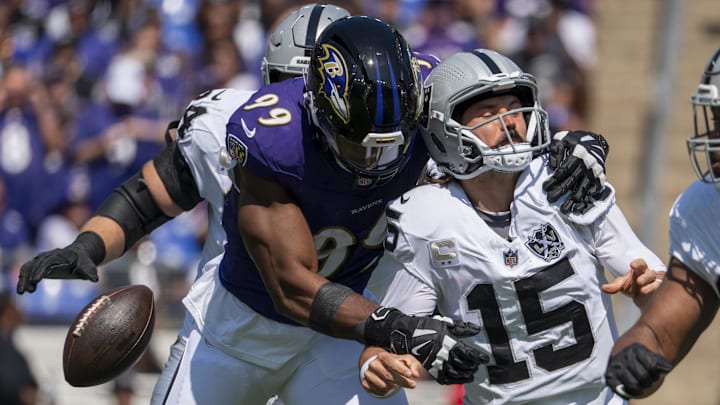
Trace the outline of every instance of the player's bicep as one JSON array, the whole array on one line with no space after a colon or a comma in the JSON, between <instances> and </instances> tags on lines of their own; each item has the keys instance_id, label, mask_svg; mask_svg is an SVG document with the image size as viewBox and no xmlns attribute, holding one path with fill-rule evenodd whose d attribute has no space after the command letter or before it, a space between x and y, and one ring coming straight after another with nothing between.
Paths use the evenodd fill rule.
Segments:
<instances>
[{"instance_id":1,"label":"player's bicep","mask_svg":"<svg viewBox=\"0 0 720 405\"><path fill-rule=\"evenodd\" d=\"M149 192L163 213L168 216L175 217L184 211L178 206L174 202L166 189L153 161L145 162L145 164L142 169L143 177L148 187Z\"/></svg>"},{"instance_id":2,"label":"player's bicep","mask_svg":"<svg viewBox=\"0 0 720 405\"><path fill-rule=\"evenodd\" d=\"M238 215L238 224L244 243L260 271L267 286L272 293L281 293L283 289L293 288L306 289L301 285L307 278L307 271L317 272L317 260L315 251L314 240L302 212L290 195L277 183L257 176L237 165L234 172L239 194Z\"/></svg>"}]
</instances>

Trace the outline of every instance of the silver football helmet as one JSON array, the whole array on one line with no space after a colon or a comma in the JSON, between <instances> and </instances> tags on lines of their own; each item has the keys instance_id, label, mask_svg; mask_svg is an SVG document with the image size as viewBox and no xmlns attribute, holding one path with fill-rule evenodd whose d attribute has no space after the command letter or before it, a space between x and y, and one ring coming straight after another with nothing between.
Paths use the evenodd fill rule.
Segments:
<instances>
[{"instance_id":1,"label":"silver football helmet","mask_svg":"<svg viewBox=\"0 0 720 405\"><path fill-rule=\"evenodd\" d=\"M280 74L286 74L301 77L308 67L315 42L320 33L331 23L339 19L350 15L348 11L338 6L312 3L301 7L290 14L279 23L274 31L270 34L265 54L261 63L263 78L265 84L281 81Z\"/></svg>"},{"instance_id":2,"label":"silver football helmet","mask_svg":"<svg viewBox=\"0 0 720 405\"><path fill-rule=\"evenodd\" d=\"M525 73L510 59L496 52L484 48L458 53L449 57L432 70L425 82L425 102L424 115L421 120L421 133L432 157L440 169L458 179L470 179L490 170L509 172L519 171L527 167L535 154L546 148L550 141L546 112L541 107L538 98L536 81L532 75ZM471 127L461 125L459 115L471 102L480 98L508 94L517 95L523 107L492 117ZM471 132L498 119L502 124L509 141L507 145L492 149ZM522 113L527 125L527 137L525 142L514 142L505 122L505 115Z\"/></svg>"},{"instance_id":3,"label":"silver football helmet","mask_svg":"<svg viewBox=\"0 0 720 405\"><path fill-rule=\"evenodd\" d=\"M688 150L693 167L697 175L702 181L715 184L720 190L720 47L713 54L706 66L696 91L690 99L693 106L694 124L694 136L687 139Z\"/></svg>"}]
</instances>

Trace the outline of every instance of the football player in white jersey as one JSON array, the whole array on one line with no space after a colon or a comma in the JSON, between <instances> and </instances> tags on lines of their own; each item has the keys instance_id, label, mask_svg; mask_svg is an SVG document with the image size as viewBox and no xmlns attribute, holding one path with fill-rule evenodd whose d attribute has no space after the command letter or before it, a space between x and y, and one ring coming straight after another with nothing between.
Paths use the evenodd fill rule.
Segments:
<instances>
[{"instance_id":1,"label":"football player in white jersey","mask_svg":"<svg viewBox=\"0 0 720 405\"><path fill-rule=\"evenodd\" d=\"M454 181L417 187L389 204L386 249L392 253L396 272L380 305L423 317L436 313L482 326L479 334L464 339L491 354L490 364L480 366L473 381L465 384L464 404L503 404L550 403L617 404L625 402L606 386L603 378L607 358L617 333L609 293L626 292L639 304L657 287L657 272L666 269L660 259L641 243L615 203L613 188L608 184L593 206L581 213L564 215L558 202L548 203L541 187L549 175L548 157L537 153L550 142L546 125L547 115L538 104L536 80L508 58L490 50L480 49L453 55L438 65L425 81L426 118L421 121L421 131L433 159ZM366 389L377 395L387 394L394 377L400 386L412 371L412 358L407 358L407 369L385 370L374 355L393 356L376 348L368 348L361 358L361 378ZM604 268L618 278L606 285Z\"/></svg>"},{"instance_id":2,"label":"football player in white jersey","mask_svg":"<svg viewBox=\"0 0 720 405\"><path fill-rule=\"evenodd\" d=\"M168 147L152 160L146 163L141 171L113 192L90 220L83 226L77 239L70 246L40 254L22 266L17 289L18 294L35 291L37 283L44 278L78 278L98 281L96 266L119 257L140 239L162 224L183 212L191 209L202 200L208 201L208 231L198 271L212 258L222 254L226 236L221 223L224 198L233 183L227 175L232 163L225 148L226 125L231 114L247 101L254 91L226 88L209 90L199 95L189 103L181 120L170 125L177 128L175 137L167 133ZM312 41L331 22L349 15L348 10L332 5L308 4L292 12L280 22L271 35L261 67L265 84L303 75L310 59L306 54L306 46L295 41L296 37ZM189 319L187 315L176 342L171 348L169 360L156 386L154 402L161 402L173 373L185 346Z\"/></svg>"},{"instance_id":3,"label":"football player in white jersey","mask_svg":"<svg viewBox=\"0 0 720 405\"><path fill-rule=\"evenodd\" d=\"M690 185L676 200L670 212L669 236L671 257L665 281L635 324L620 337L613 348L606 375L607 384L621 395L628 397L645 397L656 391L661 385L665 375L685 357L701 334L713 320L719 308L720 270L720 231L717 226L720 222L720 141L720 49L716 49L707 64L696 91L690 98L694 111L695 134L686 141L693 167L699 179Z\"/></svg>"}]
</instances>

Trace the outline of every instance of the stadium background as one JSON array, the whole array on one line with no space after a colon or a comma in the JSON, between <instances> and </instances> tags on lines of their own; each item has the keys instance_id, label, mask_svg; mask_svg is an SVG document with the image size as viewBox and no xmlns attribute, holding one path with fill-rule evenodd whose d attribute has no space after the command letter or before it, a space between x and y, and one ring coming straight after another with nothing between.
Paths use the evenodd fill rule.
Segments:
<instances>
[{"instance_id":1,"label":"stadium background","mask_svg":"<svg viewBox=\"0 0 720 405\"><path fill-rule=\"evenodd\" d=\"M163 125L178 116L191 97L204 89L223 86L258 87L259 61L268 28L288 9L306 3L287 0L260 1L252 0L117 1L7 0L0 3L0 55L3 80L0 86L0 247L3 290L12 291L18 266L35 252L65 245L99 199L161 146ZM503 50L540 79L555 129L587 128L606 135L611 146L607 176L617 189L618 201L638 233L662 258L667 257L667 213L674 199L695 178L686 155L685 138L692 133L692 110L688 101L708 57L720 44L720 10L712 0L595 0L348 0L335 2L354 13L374 15L396 24L416 49L443 56L454 51L479 46ZM103 289L131 282L152 285L158 297L159 319L152 345L155 358L162 363L175 334L181 312L179 301L193 275L202 236L203 212L201 208L163 227L128 256L102 269L100 286L81 282L43 281L37 293L15 298L25 317L13 339L28 359L41 387L41 404L117 404L112 384L86 389L70 388L62 379L61 351L67 324L83 305ZM717 350L720 326L712 325L685 360L668 378L659 393L637 404L717 404L720 394L714 380L720 373ZM429 381L410 394L412 404L445 404L449 396L448 390ZM18 120L6 96L18 87L36 111L29 121ZM140 371L132 384L132 403L145 403L157 374ZM126 106L120 114L100 123L90 119L109 101ZM637 315L626 299L616 299L620 328L625 328ZM45 124L50 110L58 124L41 137L37 126ZM20 66L30 79L27 87L20 86L11 66ZM95 137L102 139L101 152L89 153ZM68 29L84 22L87 28L81 35ZM114 46L98 45L109 39ZM134 86L141 81L147 88Z\"/></svg>"}]
</instances>

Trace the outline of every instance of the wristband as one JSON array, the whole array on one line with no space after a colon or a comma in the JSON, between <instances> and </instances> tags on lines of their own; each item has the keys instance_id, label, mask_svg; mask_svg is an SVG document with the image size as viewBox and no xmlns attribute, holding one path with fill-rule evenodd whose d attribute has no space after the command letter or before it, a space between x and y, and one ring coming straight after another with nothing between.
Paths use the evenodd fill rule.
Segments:
<instances>
[{"instance_id":1,"label":"wristband","mask_svg":"<svg viewBox=\"0 0 720 405\"><path fill-rule=\"evenodd\" d=\"M371 362L377 359L378 355L373 355L365 361L362 365L360 369L360 381L365 380L365 375L368 369ZM378 398L386 398L393 395L399 391L401 387L396 384L393 388L383 395L378 395L366 390L371 396Z\"/></svg>"},{"instance_id":2,"label":"wristband","mask_svg":"<svg viewBox=\"0 0 720 405\"><path fill-rule=\"evenodd\" d=\"M102 263L106 255L106 250L104 241L98 234L92 231L84 231L78 235L74 241L67 247L71 249L79 249L86 253L96 266Z\"/></svg>"}]
</instances>

